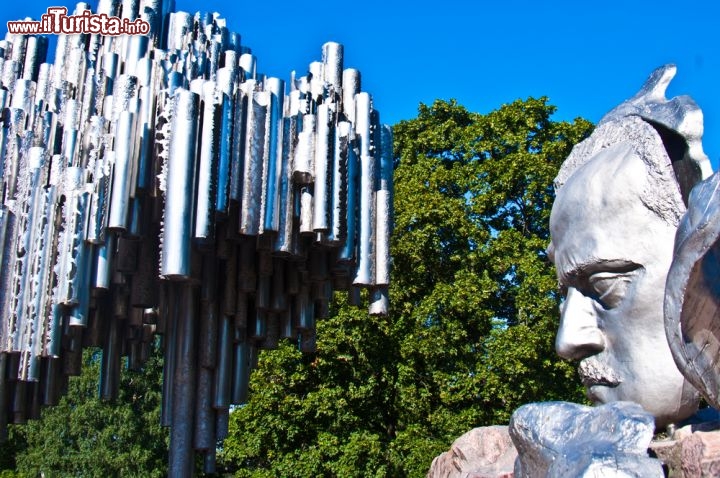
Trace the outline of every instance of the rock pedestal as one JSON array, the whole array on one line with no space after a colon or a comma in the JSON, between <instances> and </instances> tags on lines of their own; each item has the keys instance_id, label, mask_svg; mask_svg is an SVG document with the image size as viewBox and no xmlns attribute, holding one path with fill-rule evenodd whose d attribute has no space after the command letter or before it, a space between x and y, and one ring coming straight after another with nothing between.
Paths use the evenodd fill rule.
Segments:
<instances>
[{"instance_id":1,"label":"rock pedestal","mask_svg":"<svg viewBox=\"0 0 720 478\"><path fill-rule=\"evenodd\" d=\"M507 426L488 426L473 429L455 440L449 450L435 458L428 473L426 478L512 478L514 464L517 454L509 435Z\"/></svg>"},{"instance_id":2,"label":"rock pedestal","mask_svg":"<svg viewBox=\"0 0 720 478\"><path fill-rule=\"evenodd\" d=\"M669 478L707 478L720 476L720 430L716 430L720 425L719 421L683 427L675 432L672 439L659 441L653 441L650 445L650 450L665 464Z\"/></svg>"}]
</instances>

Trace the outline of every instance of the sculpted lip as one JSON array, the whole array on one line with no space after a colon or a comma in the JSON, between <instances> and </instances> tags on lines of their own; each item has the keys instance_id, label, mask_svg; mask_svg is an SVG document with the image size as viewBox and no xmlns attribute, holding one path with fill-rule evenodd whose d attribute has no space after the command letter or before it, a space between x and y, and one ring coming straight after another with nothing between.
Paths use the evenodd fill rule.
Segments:
<instances>
[{"instance_id":1,"label":"sculpted lip","mask_svg":"<svg viewBox=\"0 0 720 478\"><path fill-rule=\"evenodd\" d=\"M581 378L583 385L588 388L592 386L599 385L610 387L616 387L622 383L622 380L614 370L595 359L589 357L589 359L582 360L578 368L578 372Z\"/></svg>"}]
</instances>

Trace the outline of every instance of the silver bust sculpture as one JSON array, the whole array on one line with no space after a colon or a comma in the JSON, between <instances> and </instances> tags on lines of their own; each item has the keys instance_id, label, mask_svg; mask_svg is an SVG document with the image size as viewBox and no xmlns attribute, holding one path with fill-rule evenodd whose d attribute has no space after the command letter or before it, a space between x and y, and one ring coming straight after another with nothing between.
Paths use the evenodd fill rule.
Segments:
<instances>
[{"instance_id":1,"label":"silver bust sculpture","mask_svg":"<svg viewBox=\"0 0 720 478\"><path fill-rule=\"evenodd\" d=\"M702 113L690 98L683 96L667 100L664 91L675 73L675 67L670 65L655 70L637 95L605 115L590 137L577 145L564 163L555 181L557 194L550 218L551 243L547 252L556 267L560 285L567 289L556 344L557 354L569 359L580 360L579 371L591 402L602 403L623 400L636 402L653 415L658 429L688 417L697 409L698 396L693 386L686 381L674 362L664 329L663 302L667 273L673 257L674 238L690 189L699 181L711 173L709 162L701 148Z\"/></svg>"}]
</instances>

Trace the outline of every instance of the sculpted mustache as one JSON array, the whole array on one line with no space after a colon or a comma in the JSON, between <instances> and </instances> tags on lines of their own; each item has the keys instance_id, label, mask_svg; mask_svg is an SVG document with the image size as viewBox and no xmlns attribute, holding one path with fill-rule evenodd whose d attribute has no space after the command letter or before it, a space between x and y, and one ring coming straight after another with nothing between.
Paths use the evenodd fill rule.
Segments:
<instances>
[{"instance_id":1,"label":"sculpted mustache","mask_svg":"<svg viewBox=\"0 0 720 478\"><path fill-rule=\"evenodd\" d=\"M613 387L617 386L622 382L622 378L611 368L595 359L590 358L582 361L578 367L578 372L581 378L583 385L587 386L596 385L603 385Z\"/></svg>"}]
</instances>

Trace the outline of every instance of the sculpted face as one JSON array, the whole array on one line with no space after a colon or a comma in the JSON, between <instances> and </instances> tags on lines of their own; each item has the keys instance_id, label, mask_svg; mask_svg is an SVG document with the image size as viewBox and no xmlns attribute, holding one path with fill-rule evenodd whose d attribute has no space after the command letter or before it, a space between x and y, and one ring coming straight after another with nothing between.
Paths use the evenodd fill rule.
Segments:
<instances>
[{"instance_id":1,"label":"sculpted face","mask_svg":"<svg viewBox=\"0 0 720 478\"><path fill-rule=\"evenodd\" d=\"M556 341L557 354L569 359L581 359L579 370L589 398L596 403L626 400L637 402L655 416L657 426L661 427L691 415L697 407L693 389L686 385L672 358L663 327L663 301L666 277L672 258L676 226L649 209L643 202L648 193L648 169L629 142L621 142L602 150L575 171L559 190L552 211L550 222L552 241L549 251L556 268L561 285L567 288L567 297L561 309L561 322Z\"/></svg>"}]
</instances>

